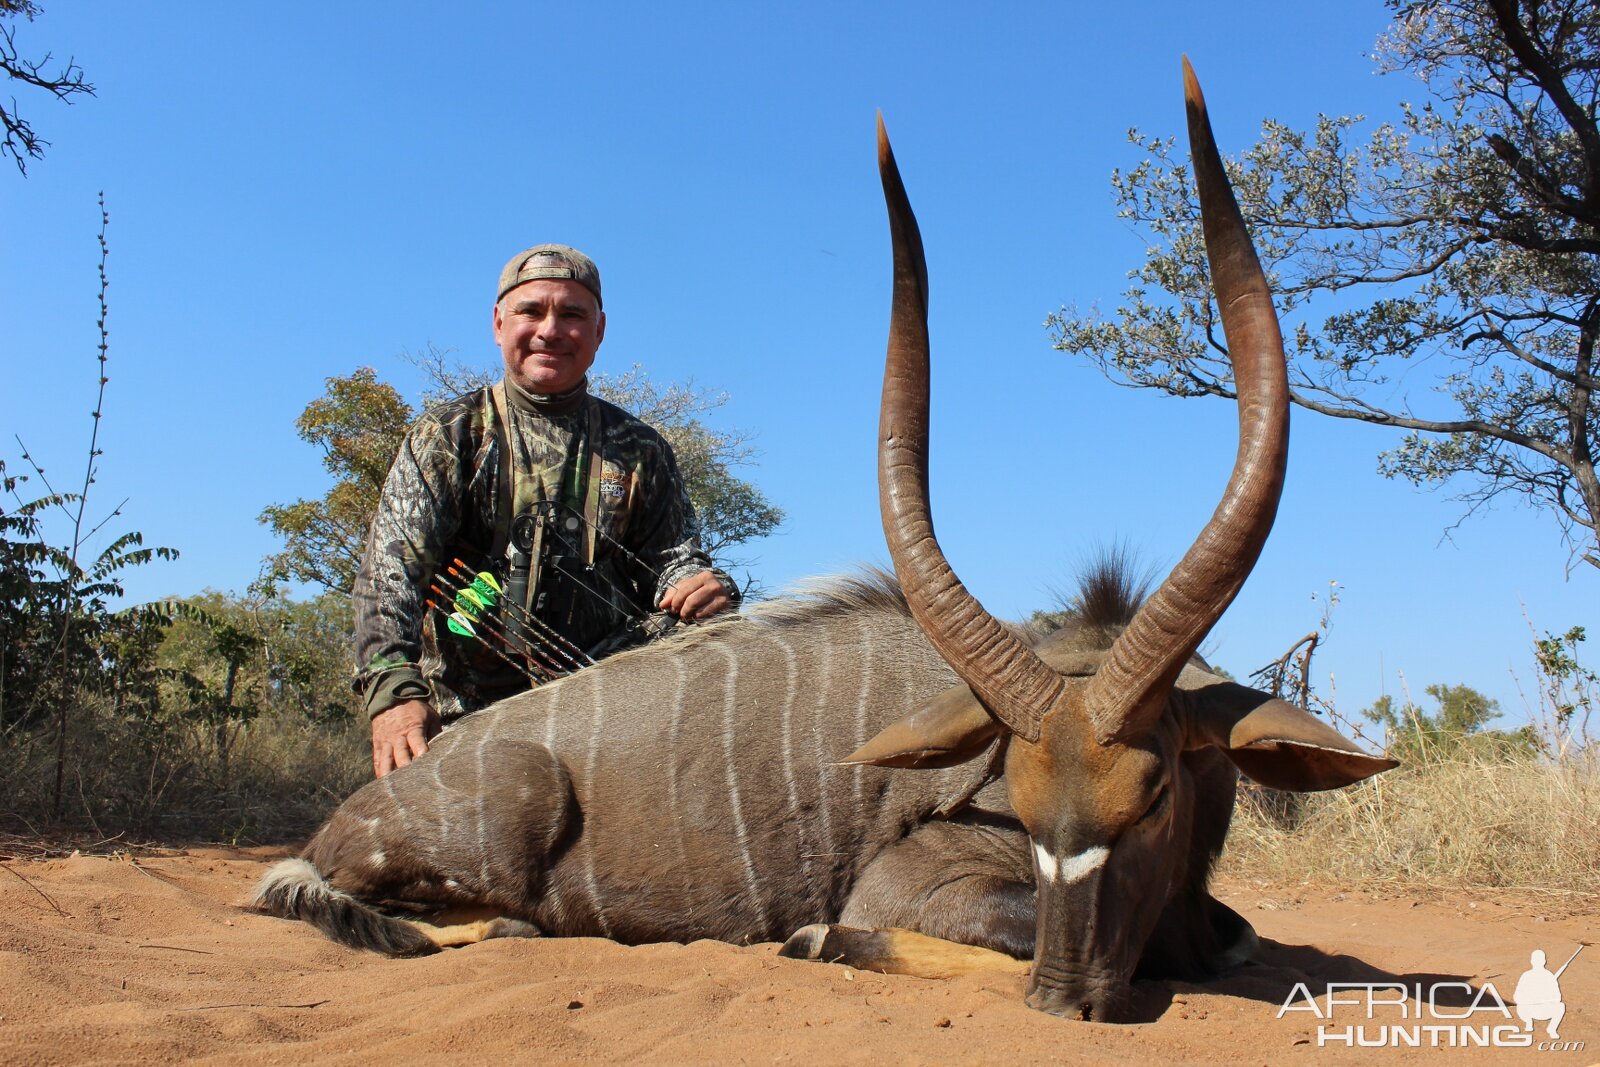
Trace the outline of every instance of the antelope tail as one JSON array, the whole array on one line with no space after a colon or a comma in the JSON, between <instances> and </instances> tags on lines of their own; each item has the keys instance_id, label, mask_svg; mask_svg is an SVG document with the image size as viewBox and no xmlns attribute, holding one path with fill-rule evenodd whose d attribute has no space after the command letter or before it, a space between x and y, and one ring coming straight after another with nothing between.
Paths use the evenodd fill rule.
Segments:
<instances>
[{"instance_id":1,"label":"antelope tail","mask_svg":"<svg viewBox=\"0 0 1600 1067\"><path fill-rule=\"evenodd\" d=\"M258 910L277 917L301 920L312 924L331 940L349 947L376 951L392 956L419 956L439 951L438 946L416 927L402 920L384 915L351 896L333 887L316 867L304 859L291 859L279 863L269 870L258 885L253 905Z\"/></svg>"}]
</instances>

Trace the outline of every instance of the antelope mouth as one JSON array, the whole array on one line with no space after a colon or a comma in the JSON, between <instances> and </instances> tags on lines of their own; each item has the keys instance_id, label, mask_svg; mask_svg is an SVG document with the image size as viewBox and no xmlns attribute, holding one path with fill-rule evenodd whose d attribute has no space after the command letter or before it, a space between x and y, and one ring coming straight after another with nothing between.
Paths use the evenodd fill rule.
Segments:
<instances>
[{"instance_id":1,"label":"antelope mouth","mask_svg":"<svg viewBox=\"0 0 1600 1067\"><path fill-rule=\"evenodd\" d=\"M1024 1002L1030 1007L1058 1017L1076 1021L1115 1023L1131 1021L1131 991L1128 982L1104 977L1079 977L1068 979L1039 975L1032 980Z\"/></svg>"}]
</instances>

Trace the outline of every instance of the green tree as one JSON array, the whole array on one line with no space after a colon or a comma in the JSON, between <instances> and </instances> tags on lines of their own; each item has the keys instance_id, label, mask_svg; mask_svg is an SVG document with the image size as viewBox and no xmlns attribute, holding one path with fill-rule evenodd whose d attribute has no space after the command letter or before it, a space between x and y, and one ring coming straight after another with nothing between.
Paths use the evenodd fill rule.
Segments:
<instances>
[{"instance_id":1,"label":"green tree","mask_svg":"<svg viewBox=\"0 0 1600 1067\"><path fill-rule=\"evenodd\" d=\"M1589 0L1390 0L1396 18L1377 46L1379 69L1419 76L1428 96L1421 105L1402 103L1395 119L1368 127L1361 116L1322 116L1309 133L1269 120L1258 143L1228 168L1285 320L1293 402L1311 411L1407 431L1398 445L1380 454L1379 472L1423 485L1454 480L1468 513L1507 493L1550 513L1578 558L1600 568L1600 484L1594 467L1600 436L1595 349L1600 336L1600 7ZM1186 396L1235 396L1211 293L1188 168L1174 153L1174 140L1129 134L1150 157L1112 180L1119 213L1149 232L1151 248L1114 316L1083 315L1066 306L1048 321L1056 348L1087 358L1116 382ZM1409 397L1400 385L1418 381L1428 358L1436 376L1432 399Z\"/></svg>"},{"instance_id":2,"label":"green tree","mask_svg":"<svg viewBox=\"0 0 1600 1067\"><path fill-rule=\"evenodd\" d=\"M1563 756L1573 749L1582 749L1591 744L1590 729L1591 716L1600 704L1600 674L1584 665L1578 658L1578 645L1586 640L1585 627L1575 625L1563 634L1548 633L1534 642L1537 695L1553 747L1558 756Z\"/></svg>"},{"instance_id":3,"label":"green tree","mask_svg":"<svg viewBox=\"0 0 1600 1067\"><path fill-rule=\"evenodd\" d=\"M187 643L190 628L199 632L199 647L188 656L179 658L176 665L163 664L161 674L180 691L168 703L177 719L198 722L210 732L224 788L230 779L230 760L233 747L246 724L261 714L263 693L255 678L247 670L259 656L263 642L248 624L241 625L220 615L224 603L213 603L209 611L199 607L199 597L170 605L174 610L171 628L157 655L165 660L171 652ZM214 661L217 678L213 681L201 676L208 660ZM220 600L214 593L209 599Z\"/></svg>"},{"instance_id":4,"label":"green tree","mask_svg":"<svg viewBox=\"0 0 1600 1067\"><path fill-rule=\"evenodd\" d=\"M285 599L271 583L258 583L242 596L212 591L151 606L169 622L154 658L162 680L160 714L171 720L195 722L211 729L225 773L228 753L240 728L265 712L294 721L329 723L349 718L358 706L350 685L351 608L348 597L328 592L307 600Z\"/></svg>"},{"instance_id":5,"label":"green tree","mask_svg":"<svg viewBox=\"0 0 1600 1067\"><path fill-rule=\"evenodd\" d=\"M285 539L285 548L269 560L273 571L284 578L316 584L347 595L352 591L370 521L376 510L386 472L415 413L391 385L378 381L374 369L366 366L345 377L328 377L326 394L310 403L295 422L300 438L322 449L324 466L336 481L322 498L266 507L258 518Z\"/></svg>"},{"instance_id":6,"label":"green tree","mask_svg":"<svg viewBox=\"0 0 1600 1067\"><path fill-rule=\"evenodd\" d=\"M28 58L20 53L15 41L14 21L19 18L30 22L42 11L34 0L0 0L0 69L9 81L40 90L67 104L77 95L94 95L94 86L84 80L84 72L69 58L65 65L54 71L50 70L52 56L47 52L39 61ZM41 159L48 144L18 112L13 98L9 105L0 99L0 124L4 130L4 140L0 142L0 158L11 156L21 174L26 175L28 159Z\"/></svg>"},{"instance_id":7,"label":"green tree","mask_svg":"<svg viewBox=\"0 0 1600 1067\"><path fill-rule=\"evenodd\" d=\"M660 431L672 447L687 490L700 522L702 543L707 552L724 567L744 565L746 561L729 555L729 550L773 532L783 521L783 511L770 503L757 485L735 473L736 468L751 465L758 455L746 431L713 429L702 418L727 403L728 394L701 388L691 382L660 385L650 379L638 363L628 370L618 375L596 374L590 379L593 391Z\"/></svg>"},{"instance_id":8,"label":"green tree","mask_svg":"<svg viewBox=\"0 0 1600 1067\"><path fill-rule=\"evenodd\" d=\"M296 422L301 438L324 449L324 464L337 481L321 499L267 507L259 518L286 539L285 549L270 559L275 574L349 594L388 468L415 413L392 386L379 381L371 368L360 368L352 376L327 378L327 394L311 403ZM721 566L737 566L744 561L729 558L729 550L773 531L783 520L783 512L771 504L757 486L735 473L735 468L752 463L756 454L748 433L710 428L701 417L727 403L728 395L700 389L692 383L657 385L636 365L623 375L591 375L591 390L656 427L673 446L688 492L701 521L703 546ZM433 404L498 380L498 373L465 367L432 347L422 354L406 357L429 377L423 403Z\"/></svg>"},{"instance_id":9,"label":"green tree","mask_svg":"<svg viewBox=\"0 0 1600 1067\"><path fill-rule=\"evenodd\" d=\"M1435 701L1437 708L1431 714L1409 701L1400 702L1385 694L1361 715L1386 729L1388 751L1400 758L1413 761L1468 752L1491 756L1529 755L1537 751L1537 741L1531 726L1511 732L1485 729L1488 723L1499 717L1498 702L1465 685L1434 684L1426 687L1425 693Z\"/></svg>"},{"instance_id":10,"label":"green tree","mask_svg":"<svg viewBox=\"0 0 1600 1067\"><path fill-rule=\"evenodd\" d=\"M83 494L49 494L29 499L20 495L28 476L9 474L0 460L0 491L18 502L9 511L0 506L0 736L11 730L32 728L55 718L58 734L64 735L67 718L86 696L104 692L120 703L137 697L137 648L147 646L146 633L160 624L133 612L116 612L111 605L124 594L120 572L159 559L176 559L176 550L144 547L138 532L121 535L84 564L78 561L79 546L59 547L48 542L42 521L48 511L76 509Z\"/></svg>"}]
</instances>

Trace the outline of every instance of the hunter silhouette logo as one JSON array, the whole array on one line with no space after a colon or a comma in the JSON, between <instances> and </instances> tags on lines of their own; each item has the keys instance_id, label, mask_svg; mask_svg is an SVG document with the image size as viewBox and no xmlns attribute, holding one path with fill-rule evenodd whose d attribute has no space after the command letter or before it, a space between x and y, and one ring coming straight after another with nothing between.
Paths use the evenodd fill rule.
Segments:
<instances>
[{"instance_id":1,"label":"hunter silhouette logo","mask_svg":"<svg viewBox=\"0 0 1600 1067\"><path fill-rule=\"evenodd\" d=\"M1535 1047L1541 1051L1582 1051L1584 1041L1560 1041L1558 1029L1567 1012L1558 981L1586 945L1582 942L1560 968L1552 972L1546 966L1547 956L1541 948L1530 952L1530 967L1520 976L1509 1004L1490 980L1476 987L1464 979L1410 984L1401 981L1328 983L1320 998L1304 982L1296 983L1277 1013L1278 1020L1292 1013L1308 1012L1317 1019L1316 1046L1444 1048L1471 1047ZM1544 1023L1548 1038L1535 1040L1534 1023Z\"/></svg>"},{"instance_id":2,"label":"hunter silhouette logo","mask_svg":"<svg viewBox=\"0 0 1600 1067\"><path fill-rule=\"evenodd\" d=\"M1542 949L1535 949L1530 956L1531 967L1520 978L1514 992L1514 1001L1518 1017L1523 1021L1525 1030L1531 1031L1535 1021L1548 1021L1547 1034L1552 1039L1560 1038L1557 1028L1566 1012L1559 985L1559 979L1585 945L1581 945L1554 974L1545 968L1546 956Z\"/></svg>"}]
</instances>

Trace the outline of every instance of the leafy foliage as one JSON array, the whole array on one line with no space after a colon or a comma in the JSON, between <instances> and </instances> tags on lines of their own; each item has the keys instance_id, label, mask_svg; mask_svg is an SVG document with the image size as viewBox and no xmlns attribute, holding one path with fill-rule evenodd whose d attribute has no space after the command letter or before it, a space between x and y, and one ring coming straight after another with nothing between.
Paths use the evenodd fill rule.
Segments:
<instances>
[{"instance_id":1,"label":"leafy foliage","mask_svg":"<svg viewBox=\"0 0 1600 1067\"><path fill-rule=\"evenodd\" d=\"M146 619L112 611L111 603L123 595L120 572L158 559L176 559L175 549L143 547L141 534L130 532L109 543L87 566L80 565L74 553L47 542L42 521L49 508L71 509L82 495L52 493L25 501L19 493L28 476L8 474L0 460L0 485L6 496L20 502L9 512L0 507L0 731L36 726L68 712L83 686L106 684L119 698L134 680L129 672L128 651L143 641Z\"/></svg>"},{"instance_id":2,"label":"leafy foliage","mask_svg":"<svg viewBox=\"0 0 1600 1067\"><path fill-rule=\"evenodd\" d=\"M307 731L342 731L357 718L348 679L350 612L346 598L329 595L307 602L281 600L259 590L242 599L215 593L115 610L114 601L123 596L120 571L177 555L174 551L144 548L137 532L118 538L83 569L41 538L38 511L56 501L46 496L0 514L0 729L8 816L67 828L86 820L98 833L180 827L184 833L228 837L286 816L295 832L320 816L320 806L292 805L293 813L249 810L264 794L298 782L304 768L239 765L252 724L270 720L269 736L297 751L348 748L359 771L361 749L345 742L326 742ZM5 489L14 495L22 478L7 475Z\"/></svg>"},{"instance_id":3,"label":"leafy foliage","mask_svg":"<svg viewBox=\"0 0 1600 1067\"><path fill-rule=\"evenodd\" d=\"M1591 743L1590 729L1591 717L1600 704L1600 675L1578 660L1578 645L1586 640L1585 627L1575 625L1563 634L1547 633L1533 643L1541 709L1547 717L1546 729L1557 755L1562 757L1572 748L1582 749Z\"/></svg>"},{"instance_id":4,"label":"leafy foliage","mask_svg":"<svg viewBox=\"0 0 1600 1067\"><path fill-rule=\"evenodd\" d=\"M1600 484L1593 465L1600 438L1595 348L1600 336L1600 133L1595 113L1600 87L1600 9L1587 0L1391 0L1397 17L1377 49L1381 70L1417 74L1430 97L1422 105L1401 104L1396 119L1368 125L1361 116L1324 116L1307 132L1268 119L1259 142L1228 168L1285 322L1293 402L1319 413L1408 431L1399 444L1379 455L1379 471L1423 486L1460 477L1468 513L1506 493L1549 511L1580 558L1600 568ZM1129 134L1149 158L1111 179L1120 214L1148 231L1152 245L1113 317L1062 309L1048 320L1056 348L1090 359L1115 382L1186 396L1234 396L1225 342L1220 335L1187 164L1174 156L1174 140ZM1437 367L1433 398L1413 398L1402 387Z\"/></svg>"},{"instance_id":5,"label":"leafy foliage","mask_svg":"<svg viewBox=\"0 0 1600 1067\"><path fill-rule=\"evenodd\" d=\"M1538 740L1532 726L1525 726L1515 731L1485 730L1486 724L1499 717L1498 702L1465 685L1433 684L1424 690L1437 703L1437 710L1430 714L1408 700L1399 703L1391 696L1383 696L1361 713L1365 718L1385 728L1387 735L1386 749L1391 755L1409 762L1456 755L1469 751L1479 756L1528 756L1538 751Z\"/></svg>"},{"instance_id":6,"label":"leafy foliage","mask_svg":"<svg viewBox=\"0 0 1600 1067\"><path fill-rule=\"evenodd\" d=\"M348 595L352 591L369 525L377 507L387 470L415 413L391 385L378 381L374 369L365 366L346 377L328 377L326 394L310 403L295 422L300 438L323 449L325 467L336 482L321 499L268 506L259 518L285 539L285 549L271 558L273 570L284 578L316 584Z\"/></svg>"},{"instance_id":7,"label":"leafy foliage","mask_svg":"<svg viewBox=\"0 0 1600 1067\"><path fill-rule=\"evenodd\" d=\"M259 584L242 597L214 591L150 606L167 617L170 624L156 654L169 706L185 716L212 724L226 720L247 721L265 712L283 712L314 722L333 722L353 716L357 706L349 682L351 620L349 599L331 592L303 602L279 597L275 589Z\"/></svg>"},{"instance_id":8,"label":"leafy foliage","mask_svg":"<svg viewBox=\"0 0 1600 1067\"><path fill-rule=\"evenodd\" d=\"M728 402L728 394L704 390L692 382L657 385L637 363L620 375L593 375L592 390L658 430L673 448L685 486L700 521L702 546L724 568L746 562L729 556L729 550L773 532L783 522L783 511L771 504L757 485L733 473L736 468L753 464L757 454L747 431L712 429L702 418Z\"/></svg>"}]
</instances>

